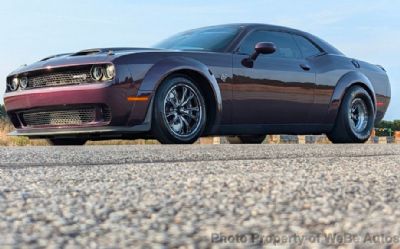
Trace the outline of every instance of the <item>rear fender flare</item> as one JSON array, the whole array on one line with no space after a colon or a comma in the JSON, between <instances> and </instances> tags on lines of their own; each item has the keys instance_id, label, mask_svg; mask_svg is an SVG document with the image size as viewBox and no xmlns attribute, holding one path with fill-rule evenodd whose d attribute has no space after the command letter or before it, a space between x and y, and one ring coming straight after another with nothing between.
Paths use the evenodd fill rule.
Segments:
<instances>
[{"instance_id":1,"label":"rear fender flare","mask_svg":"<svg viewBox=\"0 0 400 249\"><path fill-rule=\"evenodd\" d=\"M330 123L334 124L340 108L343 99L345 94L349 88L355 85L359 85L365 88L370 94L373 101L375 113L374 114L375 116L377 110L376 101L376 97L375 92L373 86L368 78L364 74L355 71L351 71L342 76L337 83L332 96L329 107L328 112L328 116L327 120L329 124Z\"/></svg>"}]
</instances>

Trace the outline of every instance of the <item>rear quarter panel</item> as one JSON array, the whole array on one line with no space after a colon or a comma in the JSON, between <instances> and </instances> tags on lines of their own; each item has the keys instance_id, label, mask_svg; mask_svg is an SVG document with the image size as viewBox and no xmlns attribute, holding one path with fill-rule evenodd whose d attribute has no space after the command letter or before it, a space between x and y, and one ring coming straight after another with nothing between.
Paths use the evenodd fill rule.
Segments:
<instances>
[{"instance_id":1,"label":"rear quarter panel","mask_svg":"<svg viewBox=\"0 0 400 249\"><path fill-rule=\"evenodd\" d=\"M382 68L372 64L366 62L360 61L360 70L370 81L373 85L376 97L376 102L377 110L376 117L375 121L378 122L382 120L389 105L391 96L391 91L389 79L386 72Z\"/></svg>"},{"instance_id":2,"label":"rear quarter panel","mask_svg":"<svg viewBox=\"0 0 400 249\"><path fill-rule=\"evenodd\" d=\"M376 95L372 97L377 107L377 111L376 120L381 120L388 106L390 98L390 87L387 75L383 70L375 65L370 64L366 62L358 61L360 68L358 68L352 63L353 59L340 55L326 55L313 59L313 63L317 68L315 95L314 106L312 117L312 121L324 120L324 123L334 123L341 104L341 100L349 86L358 82L370 88L371 92Z\"/></svg>"},{"instance_id":3,"label":"rear quarter panel","mask_svg":"<svg viewBox=\"0 0 400 249\"><path fill-rule=\"evenodd\" d=\"M312 66L316 68L316 81L314 103L314 107L310 115L310 122L321 123L326 123L330 124L334 123L334 119L330 118L329 112L332 107L332 98L336 89L338 83L343 76L348 73L355 70L354 66L349 58L339 55L329 55L320 56L310 59ZM337 108L337 106L333 108Z\"/></svg>"}]
</instances>

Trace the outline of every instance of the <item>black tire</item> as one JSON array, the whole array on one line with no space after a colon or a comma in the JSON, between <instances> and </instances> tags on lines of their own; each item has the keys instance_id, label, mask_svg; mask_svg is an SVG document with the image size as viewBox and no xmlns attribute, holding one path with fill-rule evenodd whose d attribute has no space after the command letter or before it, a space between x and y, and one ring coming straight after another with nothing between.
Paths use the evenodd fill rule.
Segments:
<instances>
[{"instance_id":1,"label":"black tire","mask_svg":"<svg viewBox=\"0 0 400 249\"><path fill-rule=\"evenodd\" d=\"M266 137L265 135L248 135L246 136L231 136L227 137L228 142L231 144L262 144Z\"/></svg>"},{"instance_id":2,"label":"black tire","mask_svg":"<svg viewBox=\"0 0 400 249\"><path fill-rule=\"evenodd\" d=\"M339 110L333 130L327 134L328 137L332 143L363 143L367 141L371 135L374 124L375 114L375 110L373 102L368 92L363 88L359 86L352 86L346 93ZM367 113L362 114L364 109Z\"/></svg>"},{"instance_id":3,"label":"black tire","mask_svg":"<svg viewBox=\"0 0 400 249\"><path fill-rule=\"evenodd\" d=\"M165 144L190 144L195 142L202 134L205 128L206 122L206 107L203 95L194 81L185 75L173 75L164 80L156 93L154 101L154 107L152 125L152 130L153 134L160 143ZM184 96L188 97L186 99L182 98ZM184 95L185 90L186 88L186 95Z\"/></svg>"},{"instance_id":4,"label":"black tire","mask_svg":"<svg viewBox=\"0 0 400 249\"><path fill-rule=\"evenodd\" d=\"M56 146L69 146L80 145L84 145L87 141L86 139L74 138L51 138L53 139L48 139L48 141L51 145Z\"/></svg>"}]
</instances>

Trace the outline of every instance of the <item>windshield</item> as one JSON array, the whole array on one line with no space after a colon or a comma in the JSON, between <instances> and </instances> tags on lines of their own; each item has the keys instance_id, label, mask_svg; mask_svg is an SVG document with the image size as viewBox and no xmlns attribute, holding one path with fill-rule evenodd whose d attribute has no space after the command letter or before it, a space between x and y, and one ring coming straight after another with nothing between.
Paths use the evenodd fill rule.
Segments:
<instances>
[{"instance_id":1,"label":"windshield","mask_svg":"<svg viewBox=\"0 0 400 249\"><path fill-rule=\"evenodd\" d=\"M186 32L181 33L171 37L159 43L154 46L156 48L178 50L199 50L210 51L215 52L222 51L229 45L239 32L239 28L233 27L213 27L209 28L205 28L193 30Z\"/></svg>"}]
</instances>

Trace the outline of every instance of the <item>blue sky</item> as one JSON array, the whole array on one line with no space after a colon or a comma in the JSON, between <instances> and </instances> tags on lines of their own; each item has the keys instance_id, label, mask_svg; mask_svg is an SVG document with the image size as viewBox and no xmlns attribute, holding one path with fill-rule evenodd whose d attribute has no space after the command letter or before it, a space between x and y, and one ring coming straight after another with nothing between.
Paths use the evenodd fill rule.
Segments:
<instances>
[{"instance_id":1,"label":"blue sky","mask_svg":"<svg viewBox=\"0 0 400 249\"><path fill-rule=\"evenodd\" d=\"M387 69L392 85L392 102L385 119L400 119L400 14L400 1L386 0L354 0L350 1L306 0L299 1L287 0L274 1L264 0L254 0L250 1L236 0L223 1L217 0L190 1L174 0L133 1L123 0L106 1L102 0L71 0L67 1L33 0L15 0L11 1L3 1L0 6L1 37L0 42L0 77L2 81L0 91L4 92L6 74L23 64L28 64L52 54L77 51L87 48L125 46L149 46L174 33L192 28L223 23L254 22L276 24L301 29L319 36L333 44L348 56L383 65Z\"/></svg>"}]
</instances>

